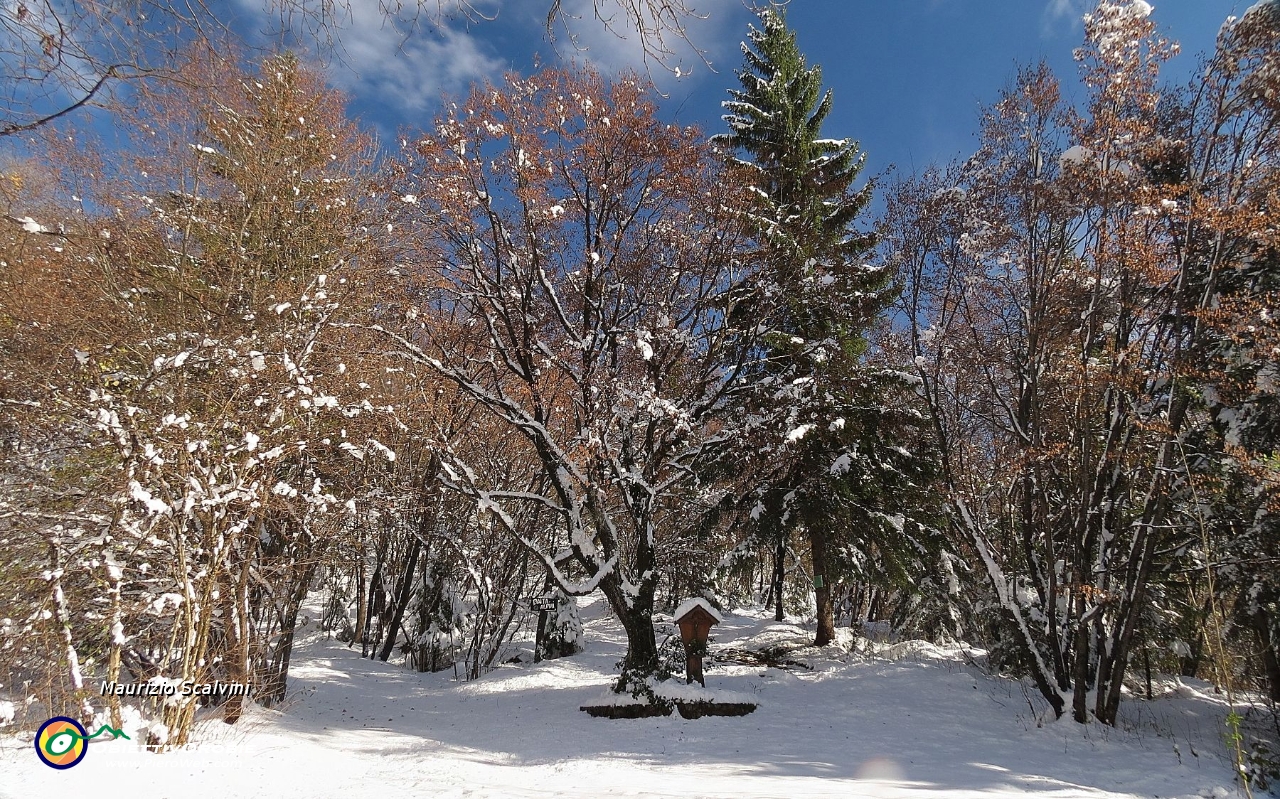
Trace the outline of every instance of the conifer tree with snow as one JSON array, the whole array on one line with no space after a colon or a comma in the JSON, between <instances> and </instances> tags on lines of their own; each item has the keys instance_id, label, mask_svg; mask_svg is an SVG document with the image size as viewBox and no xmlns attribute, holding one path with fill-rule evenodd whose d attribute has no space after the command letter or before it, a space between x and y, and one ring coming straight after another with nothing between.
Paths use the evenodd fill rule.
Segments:
<instances>
[{"instance_id":1,"label":"conifer tree with snow","mask_svg":"<svg viewBox=\"0 0 1280 799\"><path fill-rule=\"evenodd\" d=\"M737 74L743 88L730 90L724 118L730 131L715 138L739 154L734 160L758 200L751 219L766 266L740 309L744 326L748 319L767 326L757 367L754 416L761 421L753 459L764 471L751 514L756 539L775 548L773 597L782 596L783 559L792 531L807 536L816 598L818 646L834 638L833 584L848 576L860 582L904 582L931 547L926 526L908 517L927 475L927 462L902 445L915 437L920 416L910 408L908 387L899 373L869 364L867 332L892 299L890 267L865 264L875 237L854 227L871 198L871 184L856 186L865 158L855 140L823 138L820 131L833 106L832 91L823 92L821 68L807 65L781 8L766 8L742 47L746 64Z\"/></svg>"}]
</instances>

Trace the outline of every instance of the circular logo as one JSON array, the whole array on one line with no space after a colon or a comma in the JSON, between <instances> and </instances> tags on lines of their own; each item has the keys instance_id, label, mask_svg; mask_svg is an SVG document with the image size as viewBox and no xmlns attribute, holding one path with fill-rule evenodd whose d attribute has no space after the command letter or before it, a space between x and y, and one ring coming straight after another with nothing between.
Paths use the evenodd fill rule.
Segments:
<instances>
[{"instance_id":1,"label":"circular logo","mask_svg":"<svg viewBox=\"0 0 1280 799\"><path fill-rule=\"evenodd\" d=\"M87 753L87 731L77 720L67 717L54 717L43 723L37 733L34 743L39 759L47 765L56 769L68 769L79 763Z\"/></svg>"}]
</instances>

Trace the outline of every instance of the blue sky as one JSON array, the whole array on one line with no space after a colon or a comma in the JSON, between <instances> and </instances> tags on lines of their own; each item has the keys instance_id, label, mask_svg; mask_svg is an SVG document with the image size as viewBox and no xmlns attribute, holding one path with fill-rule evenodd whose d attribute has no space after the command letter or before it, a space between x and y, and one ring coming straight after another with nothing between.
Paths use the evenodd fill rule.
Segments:
<instances>
[{"instance_id":1,"label":"blue sky","mask_svg":"<svg viewBox=\"0 0 1280 799\"><path fill-rule=\"evenodd\" d=\"M826 84L835 91L835 105L824 134L859 139L868 155L868 173L879 172L892 163L908 172L967 153L973 148L979 105L991 102L1014 75L1018 65L1047 60L1075 95L1072 50L1082 42L1081 17L1092 4L1087 0L791 0L787 15L810 62L822 65ZM562 30L554 45L547 40L543 23L549 0L470 0L476 11L470 20L456 18L437 30L385 26L373 0L352 0L357 7L342 34L345 50L328 67L332 81L352 95L351 112L389 137L399 128L427 126L443 92L460 93L473 81L499 77L504 70L531 71L537 58L544 64L561 59L589 60L606 71L645 67L636 38L618 39L592 18L590 0L563 0L566 9L582 18L571 25L579 40L576 49ZM649 70L668 97L662 104L664 116L719 132L721 103L740 63L738 47L752 18L741 0L689 0L707 18L690 23L690 38L703 50L714 72L689 51L681 53L682 78L654 66ZM1153 0L1155 21L1184 48L1165 74L1185 77L1194 66L1197 55L1211 49L1220 24L1229 14L1241 15L1253 0ZM244 15L241 21L262 23L255 0L234 0Z\"/></svg>"}]
</instances>

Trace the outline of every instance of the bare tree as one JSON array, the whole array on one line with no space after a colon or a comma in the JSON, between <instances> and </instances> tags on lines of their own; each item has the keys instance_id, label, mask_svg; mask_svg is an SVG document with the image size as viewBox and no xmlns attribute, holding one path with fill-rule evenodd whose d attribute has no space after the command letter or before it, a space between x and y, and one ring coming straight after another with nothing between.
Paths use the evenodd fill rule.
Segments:
<instances>
[{"instance_id":1,"label":"bare tree","mask_svg":"<svg viewBox=\"0 0 1280 799\"><path fill-rule=\"evenodd\" d=\"M191 79L182 69L183 54L204 46L223 52L240 37L220 20L216 9L200 2L121 0L17 0L0 5L0 84L4 100L0 118L0 138L31 131L85 107L119 108L124 83L135 93L149 81ZM701 56L701 51L691 45L685 23L700 16L687 0L591 0L592 20L621 38L637 37L646 60L672 69L681 42ZM280 38L328 51L341 47L342 30L353 14L349 0L266 0L264 11L273 20ZM481 21L489 15L490 2L462 0L379 0L378 11L390 24L405 23L407 36L447 24L448 18L460 15L471 21ZM571 25L578 16L558 0L550 0L545 29L551 39L559 26L578 47Z\"/></svg>"},{"instance_id":2,"label":"bare tree","mask_svg":"<svg viewBox=\"0 0 1280 799\"><path fill-rule=\"evenodd\" d=\"M1273 213L1259 200L1274 182L1274 125L1262 104L1232 106L1233 85L1256 88L1263 72L1236 78L1235 62L1220 55L1192 87L1190 107L1181 108L1157 87L1158 68L1176 47L1158 35L1146 5L1102 2L1086 20L1087 45L1079 52L1089 100L1079 112L1068 108L1047 68L1026 70L984 117L982 148L962 166L931 172L899 188L890 199L887 230L904 272L903 317L910 325L910 348L935 424L956 532L984 567L1016 654L1056 713L1115 724L1124 678L1160 580L1189 552L1210 558L1202 537L1204 480L1223 462L1204 443L1215 435L1202 396L1226 397L1226 381L1203 371L1225 336L1209 320L1221 325L1228 287L1259 255L1266 237L1255 228ZM1221 524L1238 527L1239 508L1227 506Z\"/></svg>"},{"instance_id":3,"label":"bare tree","mask_svg":"<svg viewBox=\"0 0 1280 799\"><path fill-rule=\"evenodd\" d=\"M102 677L202 681L213 677L252 682L259 701L277 702L284 693L298 608L344 510L332 490L349 449L368 444L344 440L345 421L366 412L339 399L343 356L323 337L348 288L347 273L369 239L361 223L370 141L342 116L342 99L290 56L280 56L250 73L213 59L192 80L168 85L142 103L148 123L135 130L149 145L131 173L119 174L85 205L111 208L113 213L30 217L31 205L3 229L5 251L16 248L0 313L50 327L44 336L4 338L4 348L16 355L3 387L27 385L13 400L39 406L14 433L16 447L35 447L55 490L39 504L14 499L8 457L0 486L0 517L16 506L37 511L24 522L47 546L46 564L58 582L44 586L55 619L72 698L85 700L82 665L106 663ZM158 745L181 744L191 727L193 700L154 706ZM94 593L107 596L106 614L79 614L78 603ZM31 570L34 554L24 550L16 583ZM112 699L112 722L119 723L121 707ZM75 492L61 474L77 475Z\"/></svg>"},{"instance_id":4,"label":"bare tree","mask_svg":"<svg viewBox=\"0 0 1280 799\"><path fill-rule=\"evenodd\" d=\"M554 71L477 90L438 120L434 129L407 141L394 191L400 235L408 242L397 267L409 303L380 324L396 352L437 372L514 435L535 470L498 481L447 440L439 443L447 488L472 498L481 512L528 550L560 589L572 595L601 590L626 631L629 646L617 690L643 690L657 658L651 617L655 591L670 542L686 532L717 495L698 479L702 463L736 431L723 420L752 334L728 327L733 289L748 276L739 224L740 191L722 182L721 168L696 130L659 123L642 81L631 75L608 85L595 73ZM524 506L545 508L556 526L532 533L517 521Z\"/></svg>"}]
</instances>

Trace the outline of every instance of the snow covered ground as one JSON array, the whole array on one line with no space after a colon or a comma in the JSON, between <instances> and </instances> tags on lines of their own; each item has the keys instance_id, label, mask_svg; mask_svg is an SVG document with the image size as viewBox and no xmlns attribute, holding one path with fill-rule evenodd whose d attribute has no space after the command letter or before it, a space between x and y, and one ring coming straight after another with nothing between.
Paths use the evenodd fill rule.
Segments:
<instances>
[{"instance_id":1,"label":"snow covered ground","mask_svg":"<svg viewBox=\"0 0 1280 799\"><path fill-rule=\"evenodd\" d=\"M851 654L836 646L789 655L814 669L719 665L707 670L707 686L756 695L760 708L741 718L605 720L591 718L577 709L603 695L624 647L619 630L597 602L585 607L587 652L561 661L504 666L474 682L453 682L451 672L432 675L364 659L338 642L314 636L295 653L290 699L279 710L254 709L239 726L205 723L199 745L166 755L146 754L129 741L93 742L83 762L68 771L55 771L36 761L29 733L0 735L0 797L15 799L50 796L125 797L477 797L887 797L955 799L1021 796L1071 797L1235 797L1219 729L1224 709L1203 686L1183 688L1156 702L1127 702L1126 731L1063 721L1036 725L1042 706L1021 683L987 676L959 652L914 642L878 646L876 655ZM800 630L752 615L730 614L714 631L713 648L793 642Z\"/></svg>"}]
</instances>

